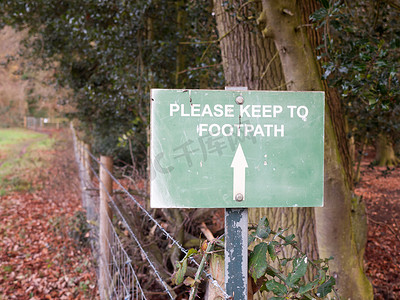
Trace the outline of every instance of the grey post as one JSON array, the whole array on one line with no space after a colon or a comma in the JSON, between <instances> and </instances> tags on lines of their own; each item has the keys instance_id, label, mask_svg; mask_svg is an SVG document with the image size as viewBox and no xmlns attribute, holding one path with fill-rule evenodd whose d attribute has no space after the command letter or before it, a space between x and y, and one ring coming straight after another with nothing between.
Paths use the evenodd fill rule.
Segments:
<instances>
[{"instance_id":1,"label":"grey post","mask_svg":"<svg viewBox=\"0 0 400 300\"><path fill-rule=\"evenodd\" d=\"M235 300L240 300L244 299L247 300L248 266L248 208L242 208L237 209L231 208L226 208L225 211L225 286L227 294L233 296Z\"/></svg>"},{"instance_id":2,"label":"grey post","mask_svg":"<svg viewBox=\"0 0 400 300\"><path fill-rule=\"evenodd\" d=\"M227 294L234 297L234 300L247 300L248 298L248 248L248 208L226 208L225 211L225 287ZM247 90L247 87L225 87L225 90ZM237 201L241 201L238 198Z\"/></svg>"}]
</instances>

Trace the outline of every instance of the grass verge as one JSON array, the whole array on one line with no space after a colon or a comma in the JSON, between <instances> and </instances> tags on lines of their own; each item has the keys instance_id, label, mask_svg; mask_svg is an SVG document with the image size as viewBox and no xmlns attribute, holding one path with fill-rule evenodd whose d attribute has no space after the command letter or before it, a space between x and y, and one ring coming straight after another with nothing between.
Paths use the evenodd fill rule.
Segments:
<instances>
[{"instance_id":1,"label":"grass verge","mask_svg":"<svg viewBox=\"0 0 400 300\"><path fill-rule=\"evenodd\" d=\"M41 175L35 172L45 165L48 160L45 151L51 150L54 145L55 140L46 134L19 128L11 128L7 129L0 129L0 197L11 191L31 191L35 178Z\"/></svg>"}]
</instances>

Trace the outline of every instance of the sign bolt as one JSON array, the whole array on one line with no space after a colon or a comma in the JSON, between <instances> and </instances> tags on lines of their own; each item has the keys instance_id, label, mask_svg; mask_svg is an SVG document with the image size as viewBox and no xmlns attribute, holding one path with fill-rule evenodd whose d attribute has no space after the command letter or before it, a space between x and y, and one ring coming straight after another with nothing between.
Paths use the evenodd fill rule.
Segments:
<instances>
[{"instance_id":1,"label":"sign bolt","mask_svg":"<svg viewBox=\"0 0 400 300\"><path fill-rule=\"evenodd\" d=\"M239 105L242 105L244 102L244 98L242 96L238 96L235 101L237 101L235 102Z\"/></svg>"},{"instance_id":2,"label":"sign bolt","mask_svg":"<svg viewBox=\"0 0 400 300\"><path fill-rule=\"evenodd\" d=\"M243 198L243 194L239 193L235 195L235 199L238 203L239 202L243 201L244 197Z\"/></svg>"}]
</instances>

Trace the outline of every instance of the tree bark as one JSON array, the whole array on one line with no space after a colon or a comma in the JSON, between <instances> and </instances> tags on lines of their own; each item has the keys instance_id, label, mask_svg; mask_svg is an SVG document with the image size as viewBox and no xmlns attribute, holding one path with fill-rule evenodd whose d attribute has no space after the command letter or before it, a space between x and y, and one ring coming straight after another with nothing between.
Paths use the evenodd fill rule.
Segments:
<instances>
[{"instance_id":1,"label":"tree bark","mask_svg":"<svg viewBox=\"0 0 400 300\"><path fill-rule=\"evenodd\" d=\"M220 44L224 73L226 82L226 86L245 86L250 90L261 90L265 89L278 90L285 89L280 63L277 55L277 51L272 40L263 38L257 27L248 22L238 20L227 11L228 7L225 1L219 0L214 0L214 5L217 24L217 29L221 40ZM246 1L232 1L240 8ZM240 10L246 13L248 7L245 7ZM259 23L263 23L263 18L259 18ZM261 9L261 7L256 8Z\"/></svg>"},{"instance_id":2,"label":"tree bark","mask_svg":"<svg viewBox=\"0 0 400 300\"><path fill-rule=\"evenodd\" d=\"M336 128L331 115L331 106L328 101L326 108L325 141L325 184L324 188L325 208L315 208L318 248L320 257L327 257L334 256L334 260L330 264L330 269L337 279L337 287L342 298L349 299L372 299L372 289L363 272L363 267L358 258L359 252L357 248L353 232L351 214L352 203L351 182L344 166L343 153L338 142L346 143L340 139L343 135L336 132L342 128ZM268 32L273 37L281 59L286 81L290 90L323 90L323 85L320 77L319 70L302 18L302 14L295 0L271 1L263 0L263 8L266 16ZM327 93L327 100L335 99L329 97L331 93ZM302 1L306 3L310 1Z\"/></svg>"}]
</instances>

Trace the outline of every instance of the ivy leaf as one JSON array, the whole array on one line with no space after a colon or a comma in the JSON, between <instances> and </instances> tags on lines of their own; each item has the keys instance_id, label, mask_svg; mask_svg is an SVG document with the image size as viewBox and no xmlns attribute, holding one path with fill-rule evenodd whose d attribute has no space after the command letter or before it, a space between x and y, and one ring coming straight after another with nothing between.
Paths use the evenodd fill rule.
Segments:
<instances>
[{"instance_id":1,"label":"ivy leaf","mask_svg":"<svg viewBox=\"0 0 400 300\"><path fill-rule=\"evenodd\" d=\"M268 245L268 252L273 262L276 259L277 255L276 256L275 246L280 243L275 241L271 241Z\"/></svg>"},{"instance_id":2,"label":"ivy leaf","mask_svg":"<svg viewBox=\"0 0 400 300\"><path fill-rule=\"evenodd\" d=\"M320 21L324 19L328 16L328 10L324 7L316 11L310 16L310 20L315 22L316 21Z\"/></svg>"},{"instance_id":3,"label":"ivy leaf","mask_svg":"<svg viewBox=\"0 0 400 300\"><path fill-rule=\"evenodd\" d=\"M271 276L272 277L276 276L278 273L274 270L270 268L267 268L266 274Z\"/></svg>"},{"instance_id":4,"label":"ivy leaf","mask_svg":"<svg viewBox=\"0 0 400 300\"><path fill-rule=\"evenodd\" d=\"M258 224L256 231L256 236L263 239L267 238L271 232L271 228L270 228L268 219L265 217L263 217Z\"/></svg>"},{"instance_id":5,"label":"ivy leaf","mask_svg":"<svg viewBox=\"0 0 400 300\"><path fill-rule=\"evenodd\" d=\"M278 296L282 296L288 293L286 286L282 284L277 282L274 280L270 280L265 283L265 286L267 290L272 292L276 295Z\"/></svg>"},{"instance_id":6,"label":"ivy leaf","mask_svg":"<svg viewBox=\"0 0 400 300\"><path fill-rule=\"evenodd\" d=\"M318 280L315 280L315 281L305 284L307 285L301 286L300 287L298 293L302 295L307 292L314 289L318 284Z\"/></svg>"},{"instance_id":7,"label":"ivy leaf","mask_svg":"<svg viewBox=\"0 0 400 300\"><path fill-rule=\"evenodd\" d=\"M317 296L322 298L328 295L332 290L332 289L336 282L334 277L330 277L327 281L320 286L318 287L317 292Z\"/></svg>"},{"instance_id":8,"label":"ivy leaf","mask_svg":"<svg viewBox=\"0 0 400 300\"><path fill-rule=\"evenodd\" d=\"M286 237L285 237L284 241L285 240L284 246L291 244L294 244L298 242L294 241L295 236L296 235L292 234L290 235Z\"/></svg>"},{"instance_id":9,"label":"ivy leaf","mask_svg":"<svg viewBox=\"0 0 400 300\"><path fill-rule=\"evenodd\" d=\"M289 274L286 280L286 284L290 287L293 287L305 274L307 270L307 266L308 264L306 255L301 258L297 259L293 261L293 272Z\"/></svg>"},{"instance_id":10,"label":"ivy leaf","mask_svg":"<svg viewBox=\"0 0 400 300\"><path fill-rule=\"evenodd\" d=\"M249 270L250 274L254 280L256 282L258 278L263 277L267 269L268 265L266 258L268 247L267 243L263 242L255 246L254 250L251 253L249 259Z\"/></svg>"}]
</instances>

